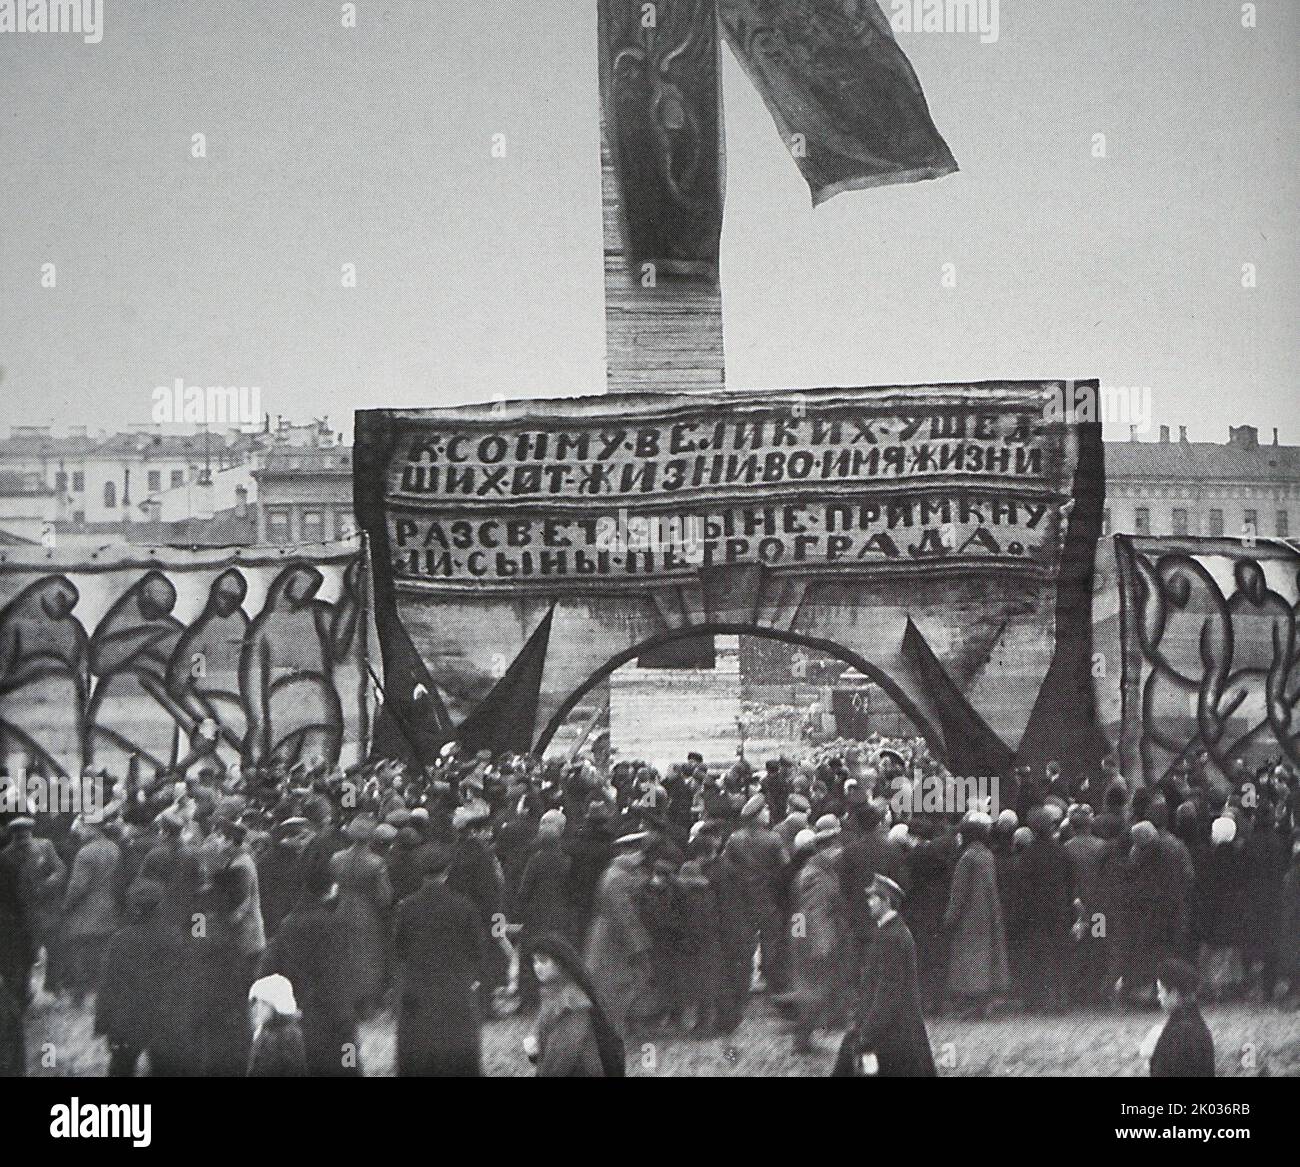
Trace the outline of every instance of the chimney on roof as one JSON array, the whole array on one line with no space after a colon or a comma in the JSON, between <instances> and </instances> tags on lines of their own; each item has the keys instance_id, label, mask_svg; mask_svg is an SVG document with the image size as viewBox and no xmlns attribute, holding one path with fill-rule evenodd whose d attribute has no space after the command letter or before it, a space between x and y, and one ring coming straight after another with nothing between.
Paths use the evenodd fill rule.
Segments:
<instances>
[{"instance_id":1,"label":"chimney on roof","mask_svg":"<svg viewBox=\"0 0 1300 1167\"><path fill-rule=\"evenodd\" d=\"M1188 440L1187 433L1187 425L1179 425L1179 440L1180 444L1187 444Z\"/></svg>"},{"instance_id":2,"label":"chimney on roof","mask_svg":"<svg viewBox=\"0 0 1300 1167\"><path fill-rule=\"evenodd\" d=\"M246 487L242 485L238 485L235 489L235 493L236 501L234 511L235 517L240 520L244 520L247 515L247 500L248 492Z\"/></svg>"},{"instance_id":3,"label":"chimney on roof","mask_svg":"<svg viewBox=\"0 0 1300 1167\"><path fill-rule=\"evenodd\" d=\"M1278 434L1278 428L1273 426L1273 437L1272 444L1275 448L1279 445Z\"/></svg>"},{"instance_id":4,"label":"chimney on roof","mask_svg":"<svg viewBox=\"0 0 1300 1167\"><path fill-rule=\"evenodd\" d=\"M1129 439L1131 442L1135 442L1139 440L1137 436L1137 424L1130 424L1129 428L1130 430L1130 435Z\"/></svg>"},{"instance_id":5,"label":"chimney on roof","mask_svg":"<svg viewBox=\"0 0 1300 1167\"><path fill-rule=\"evenodd\" d=\"M1170 440L1170 426L1162 424L1159 428L1159 438L1161 443L1167 444Z\"/></svg>"},{"instance_id":6,"label":"chimney on roof","mask_svg":"<svg viewBox=\"0 0 1300 1167\"><path fill-rule=\"evenodd\" d=\"M1245 450L1253 450L1258 448L1258 429L1254 426L1246 425L1235 427L1229 427L1229 445Z\"/></svg>"}]
</instances>

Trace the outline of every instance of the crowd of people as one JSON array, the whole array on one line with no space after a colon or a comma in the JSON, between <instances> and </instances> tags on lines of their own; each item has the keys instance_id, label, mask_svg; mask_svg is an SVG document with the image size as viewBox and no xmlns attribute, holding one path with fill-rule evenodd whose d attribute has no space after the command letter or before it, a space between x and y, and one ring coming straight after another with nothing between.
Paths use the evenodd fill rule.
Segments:
<instances>
[{"instance_id":1,"label":"crowd of people","mask_svg":"<svg viewBox=\"0 0 1300 1167\"><path fill-rule=\"evenodd\" d=\"M1187 1054L1161 1054L1166 1067L1205 1063L1197 1000L1300 1003L1300 842L1296 776L1283 764L1222 774L1195 756L1149 787L1126 780L1112 758L1095 775L1016 769L988 796L960 806L962 788L923 751L880 749L878 743L718 770L696 753L660 771L646 764L463 754L452 748L423 770L384 760L332 772L317 764L229 773L209 763L197 772L113 781L102 817L12 816L0 826L0 1074L25 1072L24 1017L38 992L92 1008L116 1075L360 1075L359 1024L387 1008L396 1015L397 1072L408 1075L480 1073L482 1022L510 1011L536 1016L524 1047L540 1075L621 1075L627 1041L660 1034L686 1040L735 1032L759 991L784 1021L794 1054L818 1052L817 1034L844 1031L835 1072L934 1073L923 1018L947 1011L969 1018L1091 1007L1176 1009ZM910 792L939 773L951 800L922 810Z\"/></svg>"}]
</instances>

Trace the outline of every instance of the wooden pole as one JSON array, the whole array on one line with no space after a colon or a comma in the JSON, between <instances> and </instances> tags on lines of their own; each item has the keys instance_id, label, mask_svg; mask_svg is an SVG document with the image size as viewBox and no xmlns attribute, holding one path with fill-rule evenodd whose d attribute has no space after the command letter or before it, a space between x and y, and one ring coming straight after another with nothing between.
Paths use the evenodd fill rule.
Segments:
<instances>
[{"instance_id":1,"label":"wooden pole","mask_svg":"<svg viewBox=\"0 0 1300 1167\"><path fill-rule=\"evenodd\" d=\"M661 272L628 270L621 230L618 184L602 123L602 166L607 392L685 392L716 391L725 387L725 364L720 287L716 283L673 276Z\"/></svg>"}]
</instances>

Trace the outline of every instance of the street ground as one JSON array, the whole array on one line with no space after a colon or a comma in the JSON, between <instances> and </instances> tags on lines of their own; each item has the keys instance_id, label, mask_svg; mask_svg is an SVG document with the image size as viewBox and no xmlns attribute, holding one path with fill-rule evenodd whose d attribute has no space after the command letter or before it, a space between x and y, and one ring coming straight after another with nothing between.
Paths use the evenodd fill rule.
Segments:
<instances>
[{"instance_id":1,"label":"street ground","mask_svg":"<svg viewBox=\"0 0 1300 1167\"><path fill-rule=\"evenodd\" d=\"M1141 1073L1137 1049L1149 1029L1160 1019L1159 1013L1091 1011L1059 1015L1014 1015L983 1021L964 1021L946 1017L927 1022L940 1076L1129 1076ZM748 1018L732 1036L700 1040L671 1035L641 1035L629 1042L628 1063L630 1076L826 1076L830 1071L841 1033L820 1033L818 1055L792 1056L790 1038L761 995L751 1000ZM1272 1006L1227 1005L1204 1011L1215 1040L1219 1076L1300 1076L1300 1011ZM28 1014L29 1075L36 1076L94 1076L106 1073L107 1053L103 1040L94 1036L92 1010L43 997ZM511 1017L487 1023L484 1033L484 1069L491 1076L526 1076L532 1071L520 1045L530 1026L530 1019ZM393 1074L395 1022L387 1011L362 1027L361 1060L368 1077Z\"/></svg>"}]
</instances>

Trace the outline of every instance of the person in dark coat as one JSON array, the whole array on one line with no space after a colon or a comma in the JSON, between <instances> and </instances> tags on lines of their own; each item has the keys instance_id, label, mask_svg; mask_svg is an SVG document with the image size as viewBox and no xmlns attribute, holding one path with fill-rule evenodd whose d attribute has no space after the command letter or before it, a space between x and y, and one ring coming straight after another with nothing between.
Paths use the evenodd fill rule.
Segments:
<instances>
[{"instance_id":1,"label":"person in dark coat","mask_svg":"<svg viewBox=\"0 0 1300 1167\"><path fill-rule=\"evenodd\" d=\"M117 932L109 941L104 957L96 1000L95 1032L105 1037L110 1051L109 1077L134 1076L139 1055L150 1050L151 1066L156 1035L166 1019L160 1012L166 1005L160 994L165 984L174 977L180 954L180 939L169 930L166 915L158 910L166 889L154 880L135 880L129 892L129 905L135 920Z\"/></svg>"},{"instance_id":2,"label":"person in dark coat","mask_svg":"<svg viewBox=\"0 0 1300 1167\"><path fill-rule=\"evenodd\" d=\"M596 896L595 908L584 951L584 964L589 970L601 1003L611 1022L622 1035L630 1024L640 1020L640 1011L645 1005L649 980L652 943L638 910L642 891L649 878L645 865L646 832L632 832L617 839L619 851L603 875Z\"/></svg>"},{"instance_id":3,"label":"person in dark coat","mask_svg":"<svg viewBox=\"0 0 1300 1167\"><path fill-rule=\"evenodd\" d=\"M476 801L470 805L456 808L452 821L456 838L453 862L446 885L473 903L478 911L481 930L492 941L482 954L484 965L479 990L481 1011L485 1016L490 1015L493 1003L493 990L505 984L509 974L509 961L494 931L504 918L504 875L490 847L491 832L490 813L486 803Z\"/></svg>"},{"instance_id":4,"label":"person in dark coat","mask_svg":"<svg viewBox=\"0 0 1300 1167\"><path fill-rule=\"evenodd\" d=\"M1151 822L1141 820L1130 828L1130 848L1121 876L1120 912L1117 921L1117 950L1123 997L1133 1001L1147 1001L1153 993L1157 967L1164 958L1172 953L1179 899L1177 884L1161 853L1158 832Z\"/></svg>"},{"instance_id":5,"label":"person in dark coat","mask_svg":"<svg viewBox=\"0 0 1300 1167\"><path fill-rule=\"evenodd\" d=\"M1054 821L1046 808L1038 807L1029 812L1027 823L1034 837L1019 856L1016 865L1020 895L1016 917L1020 930L1024 1003L1030 1007L1058 1008L1064 1003L1066 962L1069 950L1070 930L1074 920L1071 867L1068 859L1054 836Z\"/></svg>"},{"instance_id":6,"label":"person in dark coat","mask_svg":"<svg viewBox=\"0 0 1300 1167\"><path fill-rule=\"evenodd\" d=\"M118 928L120 921L116 891L121 852L117 844L108 838L98 824L79 820L75 832L83 841L74 859L64 898L63 931L68 957L68 972L74 998L78 1003L97 985L100 964L109 939Z\"/></svg>"},{"instance_id":7,"label":"person in dark coat","mask_svg":"<svg viewBox=\"0 0 1300 1167\"><path fill-rule=\"evenodd\" d=\"M860 977L866 958L866 951L877 935L866 906L864 891L875 874L882 874L903 888L907 889L906 857L901 847L889 840L881 811L878 806L866 800L866 793L856 788L849 799L854 808L849 825L853 827L851 834L847 828L841 862L841 877L844 895L855 937L855 949L852 968L855 979Z\"/></svg>"},{"instance_id":8,"label":"person in dark coat","mask_svg":"<svg viewBox=\"0 0 1300 1167\"><path fill-rule=\"evenodd\" d=\"M292 984L301 1015L306 1071L312 1077L355 1076L361 1073L356 1013L352 1002L348 969L337 959L344 946L347 925L339 910L339 890L327 868L322 866L307 874L307 883L301 900L282 922L260 960L259 977L281 974Z\"/></svg>"},{"instance_id":9,"label":"person in dark coat","mask_svg":"<svg viewBox=\"0 0 1300 1167\"><path fill-rule=\"evenodd\" d=\"M44 948L46 953L45 984L47 991L58 991L58 937L62 898L67 869L50 839L33 835L34 821L30 816L19 816L9 821L10 841L0 853L0 858L8 858L17 874L19 890L31 935L31 942L34 952Z\"/></svg>"},{"instance_id":10,"label":"person in dark coat","mask_svg":"<svg viewBox=\"0 0 1300 1167\"><path fill-rule=\"evenodd\" d=\"M1294 1004L1300 1005L1300 828L1292 835L1291 848L1291 861L1284 878L1278 906L1278 975L1288 981L1288 994Z\"/></svg>"},{"instance_id":11,"label":"person in dark coat","mask_svg":"<svg viewBox=\"0 0 1300 1167\"><path fill-rule=\"evenodd\" d=\"M1241 994L1245 977L1241 954L1246 940L1246 923L1249 914L1246 899L1246 860L1243 840L1239 837L1235 818L1225 814L1214 820L1211 826L1212 846L1202 859L1202 865L1197 874L1198 899L1202 919L1199 930L1202 938L1202 976L1210 1000L1226 1000Z\"/></svg>"},{"instance_id":12,"label":"person in dark coat","mask_svg":"<svg viewBox=\"0 0 1300 1167\"><path fill-rule=\"evenodd\" d=\"M379 1005L386 979L387 938L391 928L390 913L393 895L384 861L371 847L377 826L369 815L358 815L348 824L347 833L352 845L330 857L329 871L339 890L337 917L343 928L343 945L336 958L348 969L347 992L359 1019L370 1016Z\"/></svg>"},{"instance_id":13,"label":"person in dark coat","mask_svg":"<svg viewBox=\"0 0 1300 1167\"><path fill-rule=\"evenodd\" d=\"M304 804L303 813L308 820L314 833L304 850L301 859L301 867L304 872L321 867L327 867L332 856L349 845L349 840L337 823L337 815L333 804L325 794L316 793L309 797Z\"/></svg>"},{"instance_id":14,"label":"person in dark coat","mask_svg":"<svg viewBox=\"0 0 1300 1167\"><path fill-rule=\"evenodd\" d=\"M480 1072L480 1015L474 987L483 977L488 942L474 904L448 886L447 877L455 855L451 848L432 842L422 850L426 867L423 887L397 906L393 953L398 975L397 1066L399 1076L478 1076Z\"/></svg>"},{"instance_id":15,"label":"person in dark coat","mask_svg":"<svg viewBox=\"0 0 1300 1167\"><path fill-rule=\"evenodd\" d=\"M651 866L648 879L637 894L635 902L637 913L650 941L646 1000L636 1002L632 1014L633 1021L657 1022L666 1030L679 1019L681 1011L680 997L683 947L679 894L675 882L677 870L671 859L656 858Z\"/></svg>"},{"instance_id":16,"label":"person in dark coat","mask_svg":"<svg viewBox=\"0 0 1300 1167\"><path fill-rule=\"evenodd\" d=\"M681 962L678 980L683 1019L688 1031L698 1036L709 1035L715 1031L722 962L720 927L716 893L699 862L692 860L682 864L676 877L677 897L681 920Z\"/></svg>"},{"instance_id":17,"label":"person in dark coat","mask_svg":"<svg viewBox=\"0 0 1300 1167\"><path fill-rule=\"evenodd\" d=\"M903 914L916 943L918 956L918 973L924 1009L928 1015L937 1012L942 1002L947 950L943 921L953 874L959 856L955 833L914 823L914 830L931 834L931 838L921 838L907 854L907 868L911 889L904 904Z\"/></svg>"},{"instance_id":18,"label":"person in dark coat","mask_svg":"<svg viewBox=\"0 0 1300 1167\"><path fill-rule=\"evenodd\" d=\"M898 910L904 894L900 886L886 876L876 875L866 891L867 906L878 935L870 946L855 1023L842 1045L834 1076L853 1076L866 1071L861 1060L874 1058L876 1075L883 1077L934 1077L936 1072L920 1002L915 946L911 935Z\"/></svg>"},{"instance_id":19,"label":"person in dark coat","mask_svg":"<svg viewBox=\"0 0 1300 1167\"><path fill-rule=\"evenodd\" d=\"M944 924L950 939L947 987L948 994L967 1017L984 1012L993 999L1005 993L1009 986L1009 976L1006 935L993 855L986 844L991 824L985 814L972 814L962 823L957 840L964 847L955 867Z\"/></svg>"},{"instance_id":20,"label":"person in dark coat","mask_svg":"<svg viewBox=\"0 0 1300 1167\"><path fill-rule=\"evenodd\" d=\"M1161 1006L1169 1015L1150 1056L1150 1073L1152 1077L1215 1077L1215 1059L1212 1035L1201 1014L1196 1002L1197 972L1189 963L1176 958L1163 961L1157 974L1157 990Z\"/></svg>"},{"instance_id":21,"label":"person in dark coat","mask_svg":"<svg viewBox=\"0 0 1300 1167\"><path fill-rule=\"evenodd\" d=\"M818 1027L834 1028L837 1016L842 1019L846 1001L848 930L847 913L839 873L841 823L831 815L817 820L817 829L798 835L795 863L807 853L794 878L793 911L790 918L792 945L792 991L777 999L778 1004L793 1009L793 1052L797 1055L814 1054L813 1031Z\"/></svg>"},{"instance_id":22,"label":"person in dark coat","mask_svg":"<svg viewBox=\"0 0 1300 1167\"><path fill-rule=\"evenodd\" d=\"M511 786L506 793L509 809L493 817L493 850L502 871L504 891L504 908L512 920L518 918L514 896L520 885L524 869L532 854L540 823L541 809L533 805L539 800L523 792L525 788L517 784Z\"/></svg>"},{"instance_id":23,"label":"person in dark coat","mask_svg":"<svg viewBox=\"0 0 1300 1167\"><path fill-rule=\"evenodd\" d=\"M184 996L177 1014L192 1027L187 1041L177 1041L175 1056L185 1068L168 1071L193 1076L239 1077L247 1073L251 1030L249 1026L247 994L255 974L257 957L246 953L238 911L247 900L251 859L244 851L242 864L227 863L207 878L203 878L193 894L191 919L201 922L197 929L186 924L183 961L186 972L179 978ZM219 865L226 857L219 855L214 858Z\"/></svg>"},{"instance_id":24,"label":"person in dark coat","mask_svg":"<svg viewBox=\"0 0 1300 1167\"><path fill-rule=\"evenodd\" d=\"M402 900L419 889L423 881L420 848L423 842L418 831L412 825L403 825L397 828L397 834L387 860L388 877L395 902Z\"/></svg>"},{"instance_id":25,"label":"person in dark coat","mask_svg":"<svg viewBox=\"0 0 1300 1167\"><path fill-rule=\"evenodd\" d=\"M597 801L588 807L585 819L567 845L570 861L570 868L566 883L568 918L565 934L577 948L584 942L593 916L596 889L614 853L615 830L610 809L606 803Z\"/></svg>"},{"instance_id":26,"label":"person in dark coat","mask_svg":"<svg viewBox=\"0 0 1300 1167\"><path fill-rule=\"evenodd\" d=\"M260 900L265 933L271 936L297 904L303 893L306 872L302 864L303 855L312 838L309 821L304 818L289 818L277 824L272 831L270 844L256 859Z\"/></svg>"},{"instance_id":27,"label":"person in dark coat","mask_svg":"<svg viewBox=\"0 0 1300 1167\"><path fill-rule=\"evenodd\" d=\"M563 845L563 836L567 823L563 811L549 810L540 819L531 853L523 867L518 886L513 897L515 917L521 925L520 946L525 958L520 960L519 991L521 1008L531 1012L539 1003L539 987L532 970L532 961L526 957L533 939L546 933L565 933L568 920L567 892L571 860Z\"/></svg>"},{"instance_id":28,"label":"person in dark coat","mask_svg":"<svg viewBox=\"0 0 1300 1167\"><path fill-rule=\"evenodd\" d=\"M1277 954L1280 939L1275 929L1282 886L1288 859L1284 838L1273 828L1271 803L1262 803L1255 812L1243 817L1243 869L1246 917L1243 923L1243 964L1251 999L1258 1002L1270 1001L1277 979Z\"/></svg>"},{"instance_id":29,"label":"person in dark coat","mask_svg":"<svg viewBox=\"0 0 1300 1167\"><path fill-rule=\"evenodd\" d=\"M789 856L779 838L769 829L770 815L763 795L754 795L744 805L741 812L741 823L728 837L723 853L739 879L750 932L761 951L762 972L770 992L777 995L788 988L789 970L787 932L782 906L785 878Z\"/></svg>"},{"instance_id":30,"label":"person in dark coat","mask_svg":"<svg viewBox=\"0 0 1300 1167\"><path fill-rule=\"evenodd\" d=\"M28 924L21 893L21 875L13 856L0 853L0 1076L23 1076L26 1062L23 1018L28 1001L28 988L31 969L37 955Z\"/></svg>"},{"instance_id":31,"label":"person in dark coat","mask_svg":"<svg viewBox=\"0 0 1300 1167\"><path fill-rule=\"evenodd\" d=\"M692 844L692 851L712 889L717 909L720 966L717 992L716 1027L720 1034L731 1034L742 1020L750 989L752 958L752 943L740 880L730 860L720 853L718 835L706 832L700 834Z\"/></svg>"},{"instance_id":32,"label":"person in dark coat","mask_svg":"<svg viewBox=\"0 0 1300 1167\"><path fill-rule=\"evenodd\" d=\"M164 889L170 888L191 850L182 840L186 822L179 814L169 809L159 814L155 822L155 843L146 853L137 877L141 880L152 880L162 885Z\"/></svg>"},{"instance_id":33,"label":"person in dark coat","mask_svg":"<svg viewBox=\"0 0 1300 1167\"><path fill-rule=\"evenodd\" d=\"M1097 933L1103 922L1100 903L1101 868L1107 844L1093 832L1094 814L1087 804L1072 808L1069 818L1072 836L1062 847L1070 866L1078 926L1075 930L1070 976L1070 998L1074 1003L1095 1004L1104 999L1106 974L1104 946Z\"/></svg>"}]
</instances>

